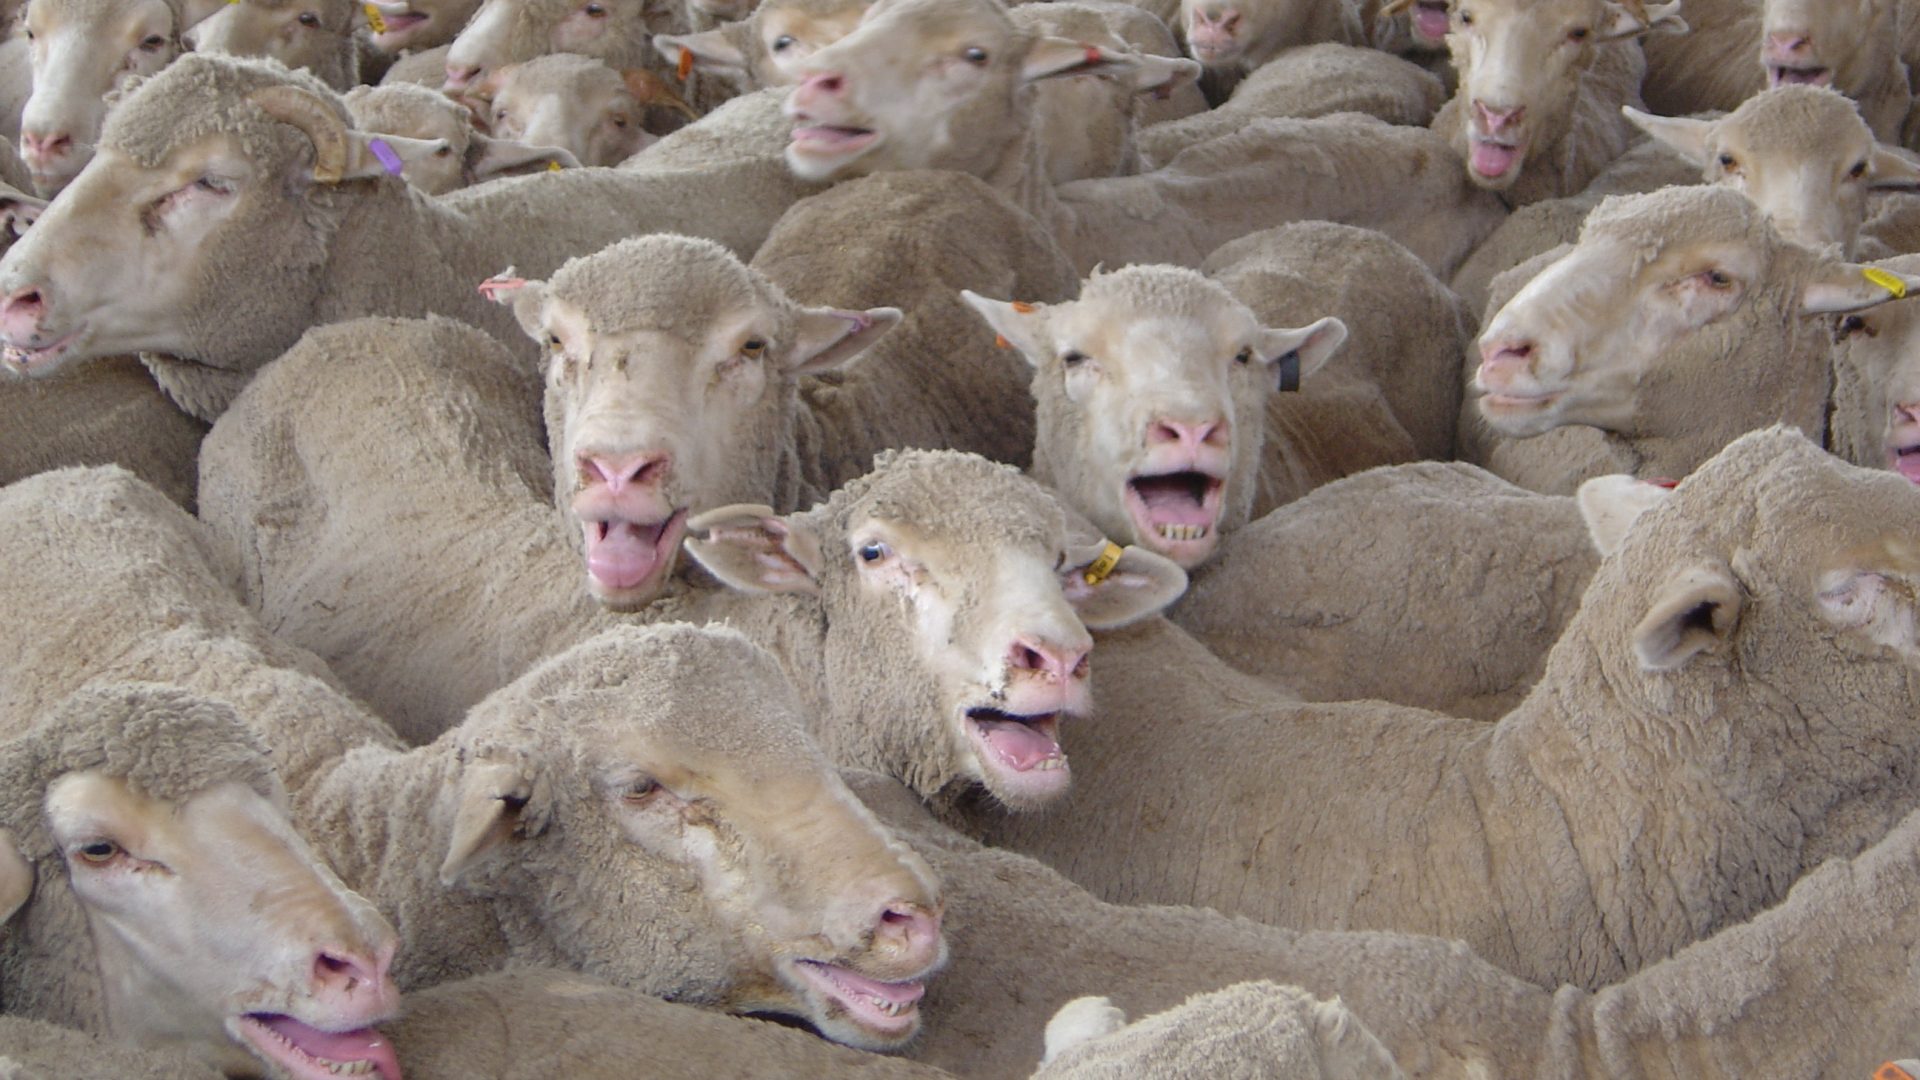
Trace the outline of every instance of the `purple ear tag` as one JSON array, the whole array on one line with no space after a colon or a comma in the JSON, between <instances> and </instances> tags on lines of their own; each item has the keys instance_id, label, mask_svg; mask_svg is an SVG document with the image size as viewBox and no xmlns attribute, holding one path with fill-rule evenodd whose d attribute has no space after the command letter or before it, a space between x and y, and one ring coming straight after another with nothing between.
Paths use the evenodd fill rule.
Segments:
<instances>
[{"instance_id":1,"label":"purple ear tag","mask_svg":"<svg viewBox=\"0 0 1920 1080\"><path fill-rule=\"evenodd\" d=\"M371 152L387 172L395 176L401 175L403 167L403 161L387 142L379 138L369 139L368 145Z\"/></svg>"}]
</instances>

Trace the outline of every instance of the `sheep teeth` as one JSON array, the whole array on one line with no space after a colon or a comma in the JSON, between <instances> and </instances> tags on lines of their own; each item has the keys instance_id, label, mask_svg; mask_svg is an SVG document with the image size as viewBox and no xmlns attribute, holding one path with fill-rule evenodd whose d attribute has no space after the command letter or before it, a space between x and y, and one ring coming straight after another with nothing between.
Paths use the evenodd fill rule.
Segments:
<instances>
[{"instance_id":1,"label":"sheep teeth","mask_svg":"<svg viewBox=\"0 0 1920 1080\"><path fill-rule=\"evenodd\" d=\"M907 1003L890 1002L878 996L869 995L868 1000L879 1011L891 1017L897 1017L903 1015L909 1007Z\"/></svg>"},{"instance_id":2,"label":"sheep teeth","mask_svg":"<svg viewBox=\"0 0 1920 1080\"><path fill-rule=\"evenodd\" d=\"M1157 533L1164 539L1172 541L1191 541L1205 538L1211 531L1211 525L1192 525L1160 524L1155 526Z\"/></svg>"},{"instance_id":3,"label":"sheep teeth","mask_svg":"<svg viewBox=\"0 0 1920 1080\"><path fill-rule=\"evenodd\" d=\"M1051 771L1066 768L1067 762L1065 757L1050 757L1042 761L1033 768L1037 771Z\"/></svg>"}]
</instances>

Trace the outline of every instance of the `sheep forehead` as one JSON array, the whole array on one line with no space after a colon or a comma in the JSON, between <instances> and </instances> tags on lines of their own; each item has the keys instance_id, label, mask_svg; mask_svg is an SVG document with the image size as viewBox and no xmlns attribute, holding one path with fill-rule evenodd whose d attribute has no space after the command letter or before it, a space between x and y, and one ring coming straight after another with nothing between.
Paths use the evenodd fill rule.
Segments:
<instances>
[{"instance_id":1,"label":"sheep forehead","mask_svg":"<svg viewBox=\"0 0 1920 1080\"><path fill-rule=\"evenodd\" d=\"M1015 24L1034 32L1069 37L1082 42L1126 49L1128 45L1111 27L1106 16L1099 9L1062 0L1043 4L1024 4L1011 10L1010 15Z\"/></svg>"},{"instance_id":2,"label":"sheep forehead","mask_svg":"<svg viewBox=\"0 0 1920 1080\"><path fill-rule=\"evenodd\" d=\"M784 25L803 29L821 22L839 23L847 17L863 15L869 5L868 0L765 0L748 19L771 25L777 20L784 20Z\"/></svg>"},{"instance_id":3,"label":"sheep forehead","mask_svg":"<svg viewBox=\"0 0 1920 1080\"><path fill-rule=\"evenodd\" d=\"M1597 19L1605 9L1602 0L1470 0L1476 21L1488 16L1529 17L1544 21L1585 18Z\"/></svg>"},{"instance_id":4,"label":"sheep forehead","mask_svg":"<svg viewBox=\"0 0 1920 1080\"><path fill-rule=\"evenodd\" d=\"M270 86L290 84L309 90L331 106L346 124L352 120L335 93L305 71L290 71L276 61L189 52L151 77L138 83L110 109L103 127L100 145L117 150L145 168L160 168L176 152L217 135L233 141L248 158L270 166L310 144L306 136L290 125L278 122L248 100L249 94Z\"/></svg>"},{"instance_id":5,"label":"sheep forehead","mask_svg":"<svg viewBox=\"0 0 1920 1080\"><path fill-rule=\"evenodd\" d=\"M616 334L647 330L659 331L698 344L719 324L738 320L742 312L770 311L783 315L793 306L772 283L748 268L723 247L708 241L669 235L652 235L624 240L593 255L573 259L554 274L549 287L549 304L563 303L580 312L595 333Z\"/></svg>"},{"instance_id":6,"label":"sheep forehead","mask_svg":"<svg viewBox=\"0 0 1920 1080\"><path fill-rule=\"evenodd\" d=\"M472 129L469 113L444 95L414 84L396 84L389 86L357 88L346 96L345 101L359 129L422 138L448 138L457 143L462 143Z\"/></svg>"},{"instance_id":7,"label":"sheep forehead","mask_svg":"<svg viewBox=\"0 0 1920 1080\"><path fill-rule=\"evenodd\" d=\"M609 93L625 88L621 76L599 59L571 53L555 53L512 65L502 72L501 94L511 91L529 94L583 95L592 92Z\"/></svg>"},{"instance_id":8,"label":"sheep forehead","mask_svg":"<svg viewBox=\"0 0 1920 1080\"><path fill-rule=\"evenodd\" d=\"M1113 340L1116 329L1125 337L1135 337L1142 324L1155 324L1162 328L1156 337L1175 325L1215 341L1244 339L1254 328L1255 320L1251 312L1226 288L1190 269L1167 266L1133 267L1114 273L1093 275L1083 286L1079 298L1067 307L1065 324L1069 329Z\"/></svg>"},{"instance_id":9,"label":"sheep forehead","mask_svg":"<svg viewBox=\"0 0 1920 1080\"><path fill-rule=\"evenodd\" d=\"M1670 187L1651 194L1608 198L1591 213L1582 229L1579 246L1583 248L1599 243L1611 243L1643 252L1643 266L1666 252L1714 244L1743 246L1767 252L1782 245L1759 208L1740 193L1721 187Z\"/></svg>"},{"instance_id":10,"label":"sheep forehead","mask_svg":"<svg viewBox=\"0 0 1920 1080\"><path fill-rule=\"evenodd\" d=\"M952 43L964 38L980 43L1014 40L1024 36L1003 8L992 0L878 0L867 9L861 27L884 27L886 34L897 43L902 32L909 32L923 43Z\"/></svg>"},{"instance_id":11,"label":"sheep forehead","mask_svg":"<svg viewBox=\"0 0 1920 1080\"><path fill-rule=\"evenodd\" d=\"M37 0L28 8L31 20L37 29L51 29L50 25L43 20L55 20L51 25L69 24L90 26L122 19L153 0ZM175 29L179 28L182 16L180 0L159 0L172 13Z\"/></svg>"},{"instance_id":12,"label":"sheep forehead","mask_svg":"<svg viewBox=\"0 0 1920 1080\"><path fill-rule=\"evenodd\" d=\"M1825 87L1785 86L1755 95L1715 125L1714 136L1723 146L1737 146L1756 151L1769 151L1811 158L1822 150L1832 148L1846 149L1859 153L1871 148L1873 136L1850 99Z\"/></svg>"},{"instance_id":13,"label":"sheep forehead","mask_svg":"<svg viewBox=\"0 0 1920 1080\"><path fill-rule=\"evenodd\" d=\"M1018 548L1046 553L1058 549L1065 537L1065 520L1059 505L1044 489L1012 468L976 456L948 451L919 451L879 455L874 471L840 489L829 501L826 512L838 522L843 541L852 542L852 534L869 522L878 522L937 545L944 553L997 552Z\"/></svg>"}]
</instances>

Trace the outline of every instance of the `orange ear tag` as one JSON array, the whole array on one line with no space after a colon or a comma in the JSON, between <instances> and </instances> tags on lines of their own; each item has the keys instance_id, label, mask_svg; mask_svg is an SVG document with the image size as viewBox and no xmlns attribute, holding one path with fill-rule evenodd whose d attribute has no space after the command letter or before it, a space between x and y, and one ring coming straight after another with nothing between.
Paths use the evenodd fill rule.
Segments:
<instances>
[{"instance_id":1,"label":"orange ear tag","mask_svg":"<svg viewBox=\"0 0 1920 1080\"><path fill-rule=\"evenodd\" d=\"M677 70L678 78L684 83L689 77L693 70L694 64L694 57L690 49L683 47L678 51Z\"/></svg>"},{"instance_id":2,"label":"orange ear tag","mask_svg":"<svg viewBox=\"0 0 1920 1080\"><path fill-rule=\"evenodd\" d=\"M1001 349L1012 349L1011 343L1002 335L996 334L995 339L995 346Z\"/></svg>"},{"instance_id":3,"label":"orange ear tag","mask_svg":"<svg viewBox=\"0 0 1920 1080\"><path fill-rule=\"evenodd\" d=\"M1874 1073L1873 1080L1916 1080L1913 1076L1898 1064L1893 1062L1888 1062L1881 1065Z\"/></svg>"},{"instance_id":4,"label":"orange ear tag","mask_svg":"<svg viewBox=\"0 0 1920 1080\"><path fill-rule=\"evenodd\" d=\"M1010 305L1015 312L1022 314L1029 314L1036 310L1034 305L1030 303L1018 301L1011 301Z\"/></svg>"}]
</instances>

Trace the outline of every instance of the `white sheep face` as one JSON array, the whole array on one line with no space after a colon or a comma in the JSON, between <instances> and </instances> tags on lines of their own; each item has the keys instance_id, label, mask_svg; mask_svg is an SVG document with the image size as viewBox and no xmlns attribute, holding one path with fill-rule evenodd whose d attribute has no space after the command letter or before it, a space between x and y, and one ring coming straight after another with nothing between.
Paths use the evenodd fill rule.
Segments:
<instances>
[{"instance_id":1,"label":"white sheep face","mask_svg":"<svg viewBox=\"0 0 1920 1080\"><path fill-rule=\"evenodd\" d=\"M1306 28L1322 19L1321 9L1334 5L1325 0L1181 0L1180 17L1189 53L1209 69L1251 69L1267 62L1283 48L1303 43Z\"/></svg>"},{"instance_id":2,"label":"white sheep face","mask_svg":"<svg viewBox=\"0 0 1920 1080\"><path fill-rule=\"evenodd\" d=\"M1851 447L1853 460L1893 469L1915 484L1920 484L1920 304L1907 300L1840 317L1835 326L1835 368L1853 373L1860 382L1860 402L1852 406L1864 413L1858 420L1879 427L1859 434L1865 437L1878 436L1877 445Z\"/></svg>"},{"instance_id":3,"label":"white sheep face","mask_svg":"<svg viewBox=\"0 0 1920 1080\"><path fill-rule=\"evenodd\" d=\"M340 91L350 88L344 76L358 69L352 57L358 6L338 0L235 0L189 30L184 37L189 48L197 52L243 56L271 57L291 69L306 69L319 75Z\"/></svg>"},{"instance_id":4,"label":"white sheep face","mask_svg":"<svg viewBox=\"0 0 1920 1080\"><path fill-rule=\"evenodd\" d=\"M479 6L478 0L379 0L374 5L381 15L380 24L384 29L372 36L371 41L380 51L395 55L409 51L423 51L449 43L467 23Z\"/></svg>"},{"instance_id":5,"label":"white sheep face","mask_svg":"<svg viewBox=\"0 0 1920 1080\"><path fill-rule=\"evenodd\" d=\"M392 1050L371 1026L396 1014L399 997L387 970L397 942L393 930L369 903L345 889L292 829L282 808L241 782L217 784L176 805L145 797L120 781L91 771L67 774L49 786L44 804L47 826L66 865L67 880L90 921L113 1029L125 1040L191 1045L216 1064L247 1074L258 1070L257 1055L298 1077L325 1075L328 1062L370 1061L387 1080L400 1076Z\"/></svg>"},{"instance_id":6,"label":"white sheep face","mask_svg":"<svg viewBox=\"0 0 1920 1080\"><path fill-rule=\"evenodd\" d=\"M1890 0L1765 0L1759 56L1769 87L1792 85L1828 86L1855 97L1883 72L1899 39L1896 24L1898 4Z\"/></svg>"},{"instance_id":7,"label":"white sheep face","mask_svg":"<svg viewBox=\"0 0 1920 1080\"><path fill-rule=\"evenodd\" d=\"M445 92L461 94L503 66L555 53L573 53L604 60L611 66L637 66L649 48L648 37L653 30L666 28L650 26L647 6L640 0L485 0L454 40L447 55Z\"/></svg>"},{"instance_id":8,"label":"white sheep face","mask_svg":"<svg viewBox=\"0 0 1920 1080\"><path fill-rule=\"evenodd\" d=\"M584 166L614 166L632 156L653 141L643 127L644 109L620 74L602 65L571 65L572 58L556 56L502 68L492 80L489 110L491 134L526 145L567 149ZM544 77L551 62L566 63L570 69Z\"/></svg>"},{"instance_id":9,"label":"white sheep face","mask_svg":"<svg viewBox=\"0 0 1920 1080\"><path fill-rule=\"evenodd\" d=\"M181 51L173 11L163 0L127 0L104 4L64 4L57 0L38 0L27 7L26 30L31 43L32 92L21 114L20 154L40 195L51 196L65 187L90 160L104 120L106 95L133 77L149 75L171 62Z\"/></svg>"}]
</instances>

